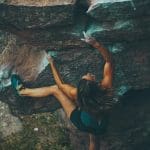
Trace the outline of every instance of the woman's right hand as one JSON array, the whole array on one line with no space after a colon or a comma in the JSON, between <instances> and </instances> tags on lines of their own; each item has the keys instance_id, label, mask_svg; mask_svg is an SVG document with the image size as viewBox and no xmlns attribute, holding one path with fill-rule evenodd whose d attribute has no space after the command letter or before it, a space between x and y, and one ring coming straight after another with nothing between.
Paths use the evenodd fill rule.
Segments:
<instances>
[{"instance_id":1,"label":"woman's right hand","mask_svg":"<svg viewBox=\"0 0 150 150\"><path fill-rule=\"evenodd\" d=\"M87 43L91 45L93 45L97 43L96 39L86 34L84 30L83 32L84 38L81 39L81 40L86 42Z\"/></svg>"}]
</instances>

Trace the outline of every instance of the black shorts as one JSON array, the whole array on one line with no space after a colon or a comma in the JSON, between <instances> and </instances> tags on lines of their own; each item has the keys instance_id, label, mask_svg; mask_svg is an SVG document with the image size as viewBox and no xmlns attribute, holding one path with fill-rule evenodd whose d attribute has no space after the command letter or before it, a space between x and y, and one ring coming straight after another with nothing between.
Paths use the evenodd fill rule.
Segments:
<instances>
[{"instance_id":1,"label":"black shorts","mask_svg":"<svg viewBox=\"0 0 150 150\"><path fill-rule=\"evenodd\" d=\"M70 117L71 122L81 131L90 133L96 135L98 135L104 133L104 132L106 128L106 123L103 118L101 121L97 121L94 117L87 112L80 110L77 108L73 110Z\"/></svg>"}]
</instances>

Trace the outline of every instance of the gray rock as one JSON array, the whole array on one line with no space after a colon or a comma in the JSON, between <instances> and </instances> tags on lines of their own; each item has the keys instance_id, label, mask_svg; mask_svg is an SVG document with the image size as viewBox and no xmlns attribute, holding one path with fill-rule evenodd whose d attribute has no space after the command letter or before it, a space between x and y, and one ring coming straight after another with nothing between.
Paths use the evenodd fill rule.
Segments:
<instances>
[{"instance_id":1,"label":"gray rock","mask_svg":"<svg viewBox=\"0 0 150 150\"><path fill-rule=\"evenodd\" d=\"M114 21L119 20L123 18L124 19L131 19L136 18L140 16L149 16L150 14L149 7L150 3L149 0L139 1L141 0L113 0L115 1L110 0L98 1L93 0L93 4L91 1L91 5L88 10L87 13L94 18L100 21Z\"/></svg>"},{"instance_id":2,"label":"gray rock","mask_svg":"<svg viewBox=\"0 0 150 150\"><path fill-rule=\"evenodd\" d=\"M1 62L1 91L6 90L9 96L14 98L7 97L7 101L10 105L14 104L12 110L14 114L21 113L29 114L34 112L43 111L52 111L60 106L56 102L56 107L45 106L47 103L54 104L56 101L50 98L44 98L45 102L39 102L32 101L32 98L26 101L27 97L22 103L17 100L22 98L16 98L11 88L6 89L10 84L10 77L11 73L18 73L25 82L30 82L29 87L37 87L46 86L54 84L53 78L50 72L49 67L45 68L48 63L46 60L43 50L57 51L56 60L60 71L65 81L75 84L77 84L81 76L87 72L95 72L97 79L102 78L102 73L99 69L99 65L102 68L103 61L98 62L102 57L94 50L90 50L89 46L79 39L83 37L82 32L85 28L87 33L95 37L105 45L113 54L114 64L116 69L115 74L114 88L117 89L123 86L135 88L144 88L148 86L150 81L147 75L150 71L148 68L150 55L149 52L149 17L143 17L138 19L122 20L111 22L106 21L99 23L100 22L87 17L85 12L80 11L83 8L76 7L77 10L75 15L71 14L74 20L74 26L62 26L47 28L45 25L43 29L21 30L16 29L13 25L8 23L6 27L9 32L16 34L16 36L1 31L1 43L2 47ZM39 7L23 6L18 5L14 6L6 4L0 7L11 8L16 7L21 9L23 8L30 7L26 10L36 11ZM57 19L57 15L55 9L50 9L54 14ZM10 17L9 12L10 9L5 9L6 14ZM28 20L29 23L36 23L36 20ZM12 15L16 16L16 9ZM25 20L20 20L22 25ZM19 29L23 28L18 23ZM43 7L43 11L47 9L47 7ZM73 7L67 4L66 7ZM138 40L143 40L139 44ZM124 2L119 2L119 4L123 4ZM125 58L133 58L128 60ZM58 7L63 7L62 4ZM55 6L47 6L49 7L56 7ZM27 16L31 13L26 13ZM50 82L46 83L48 79ZM22 108L23 104L26 106ZM17 19L20 19L19 15ZM16 109L20 109L17 112ZM118 6L119 9L122 9Z\"/></svg>"},{"instance_id":3,"label":"gray rock","mask_svg":"<svg viewBox=\"0 0 150 150\"><path fill-rule=\"evenodd\" d=\"M0 4L6 2L6 0L0 0Z\"/></svg>"},{"instance_id":4,"label":"gray rock","mask_svg":"<svg viewBox=\"0 0 150 150\"><path fill-rule=\"evenodd\" d=\"M58 4L54 2L54 5L40 6L21 5L17 5L1 4L0 7L0 18L1 24L0 26L5 26L6 22L8 24L14 25L16 28L20 29L29 28L42 28L46 26L56 26L61 25L61 26L65 25L69 25L73 24L73 12L74 2L72 1L68 1L68 3L63 3L60 5L56 5Z\"/></svg>"},{"instance_id":5,"label":"gray rock","mask_svg":"<svg viewBox=\"0 0 150 150\"><path fill-rule=\"evenodd\" d=\"M149 17L144 17L140 19L124 20L117 21L113 23L109 22L96 23L92 22L89 25L87 29L87 34L89 34L95 37L100 39L100 41L105 42L111 43L112 42L131 42L144 39L148 39L150 34L150 21Z\"/></svg>"},{"instance_id":6,"label":"gray rock","mask_svg":"<svg viewBox=\"0 0 150 150\"><path fill-rule=\"evenodd\" d=\"M16 5L21 6L19 5L30 6L47 6L62 5L67 5L71 3L73 3L76 1L74 0L54 0L56 1L52 0L35 0L37 1L33 0L18 0L20 1L16 0L5 0L4 2L7 4L12 5Z\"/></svg>"},{"instance_id":7,"label":"gray rock","mask_svg":"<svg viewBox=\"0 0 150 150\"><path fill-rule=\"evenodd\" d=\"M20 120L18 120L20 119L12 115L7 104L3 103L0 100L0 122L1 120L0 129L0 134L1 138L7 137L8 136L12 134L13 133L14 133L18 132L22 130L22 124Z\"/></svg>"},{"instance_id":8,"label":"gray rock","mask_svg":"<svg viewBox=\"0 0 150 150\"><path fill-rule=\"evenodd\" d=\"M26 6L18 5L13 6L6 3L0 6L2 8L8 8L8 10L0 10L0 12L5 12L5 20L2 13L0 19L4 21L0 23L0 27L2 31L0 33L0 90L0 94L1 100L8 104L11 110L11 113L17 116L20 114L30 114L42 112L51 112L61 107L56 99L51 96L42 98L18 97L10 85L9 80L12 73L18 73L25 83L25 86L32 88L38 87L49 86L55 84L52 74L45 57L44 50L56 52L55 61L62 77L66 83L70 83L77 85L82 75L88 72L95 73L97 81L98 80L102 79L103 66L104 62L99 52L92 48L87 44L80 40L83 36L82 32L83 30L94 37L106 47L112 53L114 68L114 78L113 87L116 94L114 98L120 103L116 97L121 96L130 89L136 89L137 91L129 94L134 94L134 102L132 101L132 97L127 97L130 101L125 101L125 107L121 106L112 113L111 125L108 130L109 134L102 136L102 144L105 148L105 142L109 143L109 149L122 150L132 150L144 145L146 146L149 144L144 143L149 137L149 121L149 101L145 100L145 95L140 96L136 93L141 93L138 89L145 89L149 87L150 83L150 53L149 49L150 45L149 37L150 33L149 22L149 11L148 7L149 1L145 0L143 1L137 0L133 1L134 5L127 0L125 1L116 2L117 0L110 3L102 3L97 6L87 14L85 11L89 3L94 1L83 1L74 6L74 2L69 5L59 5L60 9L56 10L58 6L45 6L43 8L26 4ZM34 13L40 11L45 11L52 12L53 16L52 21L50 25L47 24L47 18L43 18L44 20L37 18L33 21ZM21 13L16 18L16 11L26 11L26 12L21 19ZM63 13L62 20L57 15L60 10L64 11L66 14ZM40 17L43 14L36 14ZM133 102L131 107L129 102ZM135 4L136 10L133 9ZM13 22L13 18L17 22ZM60 23L64 20L64 24ZM6 126L5 122L2 126ZM96 11L100 12L102 13L96 13ZM12 11L10 16L10 10ZM136 136L130 136L134 134ZM75 8L73 12L73 7Z\"/></svg>"}]
</instances>

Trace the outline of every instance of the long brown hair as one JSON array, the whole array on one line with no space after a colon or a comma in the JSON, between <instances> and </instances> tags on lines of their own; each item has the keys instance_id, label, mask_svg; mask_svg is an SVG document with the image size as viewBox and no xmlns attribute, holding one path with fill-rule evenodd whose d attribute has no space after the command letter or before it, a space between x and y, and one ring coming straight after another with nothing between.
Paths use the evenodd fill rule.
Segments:
<instances>
[{"instance_id":1,"label":"long brown hair","mask_svg":"<svg viewBox=\"0 0 150 150\"><path fill-rule=\"evenodd\" d=\"M77 87L77 92L78 100L77 98L78 106L85 111L91 112L92 113L96 113L96 114L100 112L103 113L109 110L110 110L112 103L111 105L111 100L106 98L108 93L108 91L104 89L103 90L97 82L84 79L81 79Z\"/></svg>"}]
</instances>

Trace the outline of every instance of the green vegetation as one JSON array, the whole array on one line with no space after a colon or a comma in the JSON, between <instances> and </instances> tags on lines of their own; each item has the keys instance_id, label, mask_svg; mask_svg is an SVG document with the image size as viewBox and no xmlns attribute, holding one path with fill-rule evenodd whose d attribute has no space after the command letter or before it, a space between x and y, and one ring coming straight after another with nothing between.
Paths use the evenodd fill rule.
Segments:
<instances>
[{"instance_id":1,"label":"green vegetation","mask_svg":"<svg viewBox=\"0 0 150 150\"><path fill-rule=\"evenodd\" d=\"M66 128L58 122L57 117L57 113L52 114L48 113L43 113L45 114L38 114L30 116L25 116L21 117L21 119L23 123L23 129L21 132L13 134L2 141L0 141L0 149L3 150L72 150L72 148L70 144L69 136Z\"/></svg>"}]
</instances>

